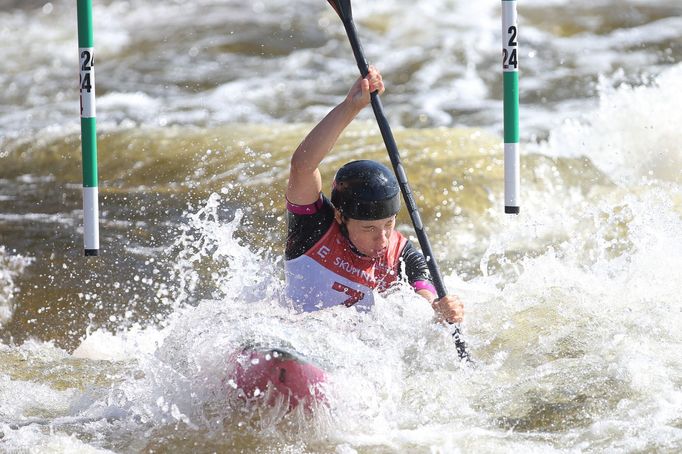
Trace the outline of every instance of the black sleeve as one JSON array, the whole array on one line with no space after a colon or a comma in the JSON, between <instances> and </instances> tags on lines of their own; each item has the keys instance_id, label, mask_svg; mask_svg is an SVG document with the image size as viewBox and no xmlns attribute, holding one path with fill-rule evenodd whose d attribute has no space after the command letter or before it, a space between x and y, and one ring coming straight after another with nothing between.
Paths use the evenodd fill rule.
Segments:
<instances>
[{"instance_id":1,"label":"black sleeve","mask_svg":"<svg viewBox=\"0 0 682 454\"><path fill-rule=\"evenodd\" d=\"M329 228L334 220L334 211L330 201L324 196L322 196L322 205L315 213L300 215L287 211L287 224L288 228L287 239L285 250L285 259L290 260L298 257L302 255L319 241Z\"/></svg>"},{"instance_id":2,"label":"black sleeve","mask_svg":"<svg viewBox=\"0 0 682 454\"><path fill-rule=\"evenodd\" d=\"M433 284L425 258L414 246L411 241L408 240L401 254L402 263L401 265L405 271L409 283L413 284L418 281L426 281Z\"/></svg>"}]
</instances>

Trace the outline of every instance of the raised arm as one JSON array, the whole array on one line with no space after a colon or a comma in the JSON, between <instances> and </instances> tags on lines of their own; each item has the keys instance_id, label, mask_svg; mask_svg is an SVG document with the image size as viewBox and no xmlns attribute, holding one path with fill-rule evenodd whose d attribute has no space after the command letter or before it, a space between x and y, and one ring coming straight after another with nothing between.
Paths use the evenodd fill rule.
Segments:
<instances>
[{"instance_id":1,"label":"raised arm","mask_svg":"<svg viewBox=\"0 0 682 454\"><path fill-rule=\"evenodd\" d=\"M359 78L351 88L345 99L320 121L310 132L292 155L290 167L290 173L286 195L288 201L297 205L306 205L314 203L318 200L322 185L320 173L318 168L323 159L331 150L342 132L361 110L370 103L370 93L378 90L380 94L384 92L384 85L380 74L374 67L370 67L370 71L366 78Z\"/></svg>"}]
</instances>

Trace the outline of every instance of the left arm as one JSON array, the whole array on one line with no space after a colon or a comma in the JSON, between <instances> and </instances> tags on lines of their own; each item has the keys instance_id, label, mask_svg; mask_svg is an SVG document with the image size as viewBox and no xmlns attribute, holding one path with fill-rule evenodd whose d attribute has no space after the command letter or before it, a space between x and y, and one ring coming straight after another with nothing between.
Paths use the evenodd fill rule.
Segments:
<instances>
[{"instance_id":1,"label":"left arm","mask_svg":"<svg viewBox=\"0 0 682 454\"><path fill-rule=\"evenodd\" d=\"M446 321L449 323L460 323L463 321L464 311L463 303L456 295L447 295L440 299L437 299L436 291L432 284L430 274L424 256L408 241L401 255L403 259L405 268L409 283L414 287L417 293L429 302L440 321Z\"/></svg>"}]
</instances>

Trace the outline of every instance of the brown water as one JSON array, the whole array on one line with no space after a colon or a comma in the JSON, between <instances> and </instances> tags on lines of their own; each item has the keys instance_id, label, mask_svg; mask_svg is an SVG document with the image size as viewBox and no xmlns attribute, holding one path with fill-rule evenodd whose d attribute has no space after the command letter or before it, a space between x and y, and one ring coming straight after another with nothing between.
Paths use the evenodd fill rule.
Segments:
<instances>
[{"instance_id":1,"label":"brown water","mask_svg":"<svg viewBox=\"0 0 682 454\"><path fill-rule=\"evenodd\" d=\"M502 215L501 90L499 80L499 6L497 2L397 1L353 5L369 59L381 66L388 89L383 98L407 172L449 289L462 297L468 310L463 332L477 363L475 369L459 364L447 328L432 324L430 309L408 292L389 295L368 315L338 310L298 317L282 303L282 245L285 232L283 195L290 153L320 117L339 101L357 74L340 23L325 2L184 2L149 2L95 1L99 146L101 256L82 258L80 139L73 77L76 63L75 8L72 2L0 2L0 59L0 267L0 450L152 452L495 452L600 451L677 452L682 445L682 366L679 310L682 220L680 121L682 10L676 1L521 3L522 214L515 218ZM320 362L332 377L332 405L312 416L245 408L228 399L222 382L228 354L241 344L254 341L291 348ZM339 165L357 157L386 160L382 140L368 110L344 134L322 170L325 183ZM404 212L398 220L401 231L413 233Z\"/></svg>"}]
</instances>

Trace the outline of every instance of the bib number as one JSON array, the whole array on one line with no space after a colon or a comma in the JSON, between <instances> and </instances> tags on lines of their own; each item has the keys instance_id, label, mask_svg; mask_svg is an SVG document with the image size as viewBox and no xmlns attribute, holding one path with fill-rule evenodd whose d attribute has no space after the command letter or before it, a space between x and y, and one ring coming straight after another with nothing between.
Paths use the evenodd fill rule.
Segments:
<instances>
[{"instance_id":1,"label":"bib number","mask_svg":"<svg viewBox=\"0 0 682 454\"><path fill-rule=\"evenodd\" d=\"M338 282L334 282L332 289L350 297L342 303L347 307L351 307L359 301L363 299L365 295L363 292L353 289Z\"/></svg>"}]
</instances>

